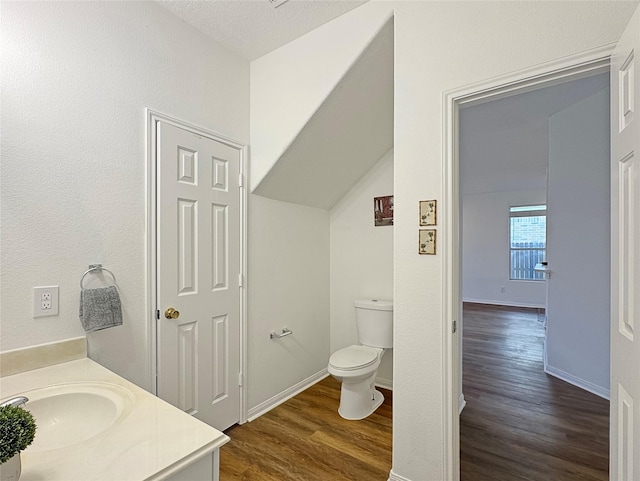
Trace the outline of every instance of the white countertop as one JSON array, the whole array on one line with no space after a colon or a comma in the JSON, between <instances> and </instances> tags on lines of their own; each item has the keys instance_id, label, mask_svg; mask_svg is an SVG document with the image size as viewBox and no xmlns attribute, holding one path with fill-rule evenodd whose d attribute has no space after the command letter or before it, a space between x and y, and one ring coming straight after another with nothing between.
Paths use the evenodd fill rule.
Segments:
<instances>
[{"instance_id":1,"label":"white countertop","mask_svg":"<svg viewBox=\"0 0 640 481\"><path fill-rule=\"evenodd\" d=\"M133 394L133 400L127 414L119 419L107 430L81 443L54 450L33 452L28 448L21 453L22 463L21 481L124 481L163 480L217 449L229 440L226 435L174 407L89 359L85 358L0 378L0 400L46 386L74 382L106 382L124 387Z\"/></svg>"}]
</instances>

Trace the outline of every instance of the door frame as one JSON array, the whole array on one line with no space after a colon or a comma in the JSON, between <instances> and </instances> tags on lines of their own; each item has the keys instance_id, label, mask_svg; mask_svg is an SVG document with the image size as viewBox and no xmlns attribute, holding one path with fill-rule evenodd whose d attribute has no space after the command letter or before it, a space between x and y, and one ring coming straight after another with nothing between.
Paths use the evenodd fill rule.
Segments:
<instances>
[{"instance_id":1,"label":"door frame","mask_svg":"<svg viewBox=\"0 0 640 481\"><path fill-rule=\"evenodd\" d=\"M462 391L462 321L461 262L459 180L459 135L458 114L460 107L474 105L609 71L610 59L615 43L613 43L570 56L455 89L443 92L443 169L442 174L443 210L441 231L444 243L448 247L444 253L443 292L443 393L444 480L460 481L460 442L459 415L465 403ZM454 332L454 325L460 326Z\"/></svg>"},{"instance_id":2,"label":"door frame","mask_svg":"<svg viewBox=\"0 0 640 481\"><path fill-rule=\"evenodd\" d=\"M238 150L240 161L239 170L241 178L240 187L240 272L241 276L239 316L239 387L240 393L239 424L247 422L247 391L246 387L247 351L247 243L248 169L248 146L221 134L181 120L145 107L146 131L146 222L145 245L146 299L146 335L148 342L150 385L152 394L157 395L157 365L158 361L157 342L157 333L158 291L157 266L157 183L157 149L156 126L158 122L163 122L191 132L195 134L204 136Z\"/></svg>"}]
</instances>

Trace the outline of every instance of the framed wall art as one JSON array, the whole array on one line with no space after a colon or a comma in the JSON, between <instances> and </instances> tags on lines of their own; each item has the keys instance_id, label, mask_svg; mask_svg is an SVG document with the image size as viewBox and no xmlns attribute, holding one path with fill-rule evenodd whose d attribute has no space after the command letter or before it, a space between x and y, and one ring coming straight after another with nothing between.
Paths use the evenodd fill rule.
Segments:
<instances>
[{"instance_id":1,"label":"framed wall art","mask_svg":"<svg viewBox=\"0 0 640 481\"><path fill-rule=\"evenodd\" d=\"M436 255L436 229L419 229L419 255Z\"/></svg>"},{"instance_id":2,"label":"framed wall art","mask_svg":"<svg viewBox=\"0 0 640 481\"><path fill-rule=\"evenodd\" d=\"M382 226L393 225L393 208L394 210L393 196L385 196L381 197L374 197L374 226Z\"/></svg>"},{"instance_id":3,"label":"framed wall art","mask_svg":"<svg viewBox=\"0 0 640 481\"><path fill-rule=\"evenodd\" d=\"M419 204L420 226L426 226L437 225L437 200L428 200L426 201L420 201Z\"/></svg>"}]
</instances>

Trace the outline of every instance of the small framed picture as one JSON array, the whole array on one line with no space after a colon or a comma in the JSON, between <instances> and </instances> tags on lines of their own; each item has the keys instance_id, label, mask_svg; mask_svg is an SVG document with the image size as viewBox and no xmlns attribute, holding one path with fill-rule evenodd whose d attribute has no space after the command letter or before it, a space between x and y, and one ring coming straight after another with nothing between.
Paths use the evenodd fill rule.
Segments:
<instances>
[{"instance_id":1,"label":"small framed picture","mask_svg":"<svg viewBox=\"0 0 640 481\"><path fill-rule=\"evenodd\" d=\"M420 226L424 226L437 225L437 200L428 200L426 201L420 201L419 206Z\"/></svg>"},{"instance_id":2,"label":"small framed picture","mask_svg":"<svg viewBox=\"0 0 640 481\"><path fill-rule=\"evenodd\" d=\"M436 229L419 229L419 255L436 255Z\"/></svg>"},{"instance_id":3,"label":"small framed picture","mask_svg":"<svg viewBox=\"0 0 640 481\"><path fill-rule=\"evenodd\" d=\"M394 207L393 196L385 196L381 197L374 197L374 226L384 226L393 225L393 217Z\"/></svg>"}]
</instances>

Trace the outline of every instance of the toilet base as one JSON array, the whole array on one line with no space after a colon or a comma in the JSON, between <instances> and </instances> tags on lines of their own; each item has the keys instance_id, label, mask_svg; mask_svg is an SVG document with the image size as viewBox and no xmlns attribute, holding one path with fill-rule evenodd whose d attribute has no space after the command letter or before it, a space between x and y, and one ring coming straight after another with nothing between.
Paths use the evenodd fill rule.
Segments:
<instances>
[{"instance_id":1,"label":"toilet base","mask_svg":"<svg viewBox=\"0 0 640 481\"><path fill-rule=\"evenodd\" d=\"M340 403L338 412L341 417L348 420L360 420L365 418L372 414L384 401L384 395L374 387L372 378L370 382L366 381L354 384L342 383Z\"/></svg>"}]
</instances>

